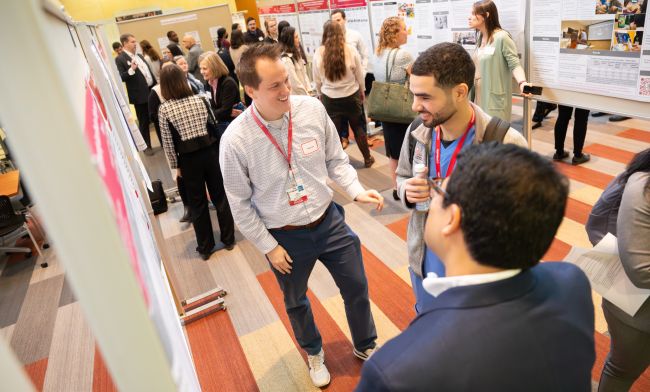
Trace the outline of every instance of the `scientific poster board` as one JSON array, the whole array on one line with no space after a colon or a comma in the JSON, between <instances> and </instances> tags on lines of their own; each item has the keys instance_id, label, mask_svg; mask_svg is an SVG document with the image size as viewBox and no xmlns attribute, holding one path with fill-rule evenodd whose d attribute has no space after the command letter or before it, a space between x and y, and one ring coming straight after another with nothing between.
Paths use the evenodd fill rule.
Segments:
<instances>
[{"instance_id":1,"label":"scientific poster board","mask_svg":"<svg viewBox=\"0 0 650 392\"><path fill-rule=\"evenodd\" d=\"M324 23L330 19L328 0L308 0L306 1L298 1L299 20L302 43L309 61L311 60L315 52L321 46Z\"/></svg>"},{"instance_id":2,"label":"scientific poster board","mask_svg":"<svg viewBox=\"0 0 650 392\"><path fill-rule=\"evenodd\" d=\"M267 0L265 1L258 1L257 3L259 18L260 28L264 29L264 33L267 34L265 27L265 20L274 20L278 23L283 20L288 22L293 27L297 29L300 35L298 14L297 13L297 6L293 0Z\"/></svg>"},{"instance_id":3,"label":"scientific poster board","mask_svg":"<svg viewBox=\"0 0 650 392\"><path fill-rule=\"evenodd\" d=\"M115 75L111 75L110 58L95 26L76 24L75 29L87 62L85 78L86 138L105 186L108 198L113 206L116 222L128 251L133 269L147 306L149 315L158 333L171 368L172 377L180 391L197 391L198 383L187 341L183 333L165 275L148 211L146 195L139 157L129 136L130 131L124 119L119 102L119 85L115 84Z\"/></svg>"},{"instance_id":4,"label":"scientific poster board","mask_svg":"<svg viewBox=\"0 0 650 392\"><path fill-rule=\"evenodd\" d=\"M548 88L542 99L611 112L644 117L650 117L650 62L650 42L643 38L645 25L648 21L647 14L634 13L605 1L567 0L549 0L541 4L532 0L530 4L531 21L529 41L530 49L530 82ZM591 94L588 103L578 97L584 93ZM639 9L644 0L628 4ZM616 100L607 97L623 99Z\"/></svg>"},{"instance_id":5,"label":"scientific poster board","mask_svg":"<svg viewBox=\"0 0 650 392\"><path fill-rule=\"evenodd\" d=\"M171 30L177 32L180 41L185 34L193 35L204 51L216 51L217 28L224 27L229 30L232 24L231 13L228 4L223 4L216 6L203 8L171 14L157 16L130 21L121 22L117 23L120 34L129 33L133 34L138 42L146 39L159 51L168 44L166 33Z\"/></svg>"},{"instance_id":6,"label":"scientific poster board","mask_svg":"<svg viewBox=\"0 0 650 392\"><path fill-rule=\"evenodd\" d=\"M330 0L330 10L341 9L346 13L346 22L347 28L354 30L360 33L369 52L373 52L374 46L371 32L369 12L368 11L368 2L365 0Z\"/></svg>"}]
</instances>

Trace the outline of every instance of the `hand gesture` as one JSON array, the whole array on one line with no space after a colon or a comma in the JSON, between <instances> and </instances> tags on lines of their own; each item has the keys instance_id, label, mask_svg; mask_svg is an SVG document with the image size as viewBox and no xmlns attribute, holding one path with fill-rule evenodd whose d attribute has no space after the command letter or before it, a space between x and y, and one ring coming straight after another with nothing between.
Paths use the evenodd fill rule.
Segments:
<instances>
[{"instance_id":1,"label":"hand gesture","mask_svg":"<svg viewBox=\"0 0 650 392\"><path fill-rule=\"evenodd\" d=\"M291 267L292 260L290 256L282 246L278 245L272 250L266 254L266 259L270 262L272 266L282 274L287 274L291 273L292 265Z\"/></svg>"},{"instance_id":2,"label":"hand gesture","mask_svg":"<svg viewBox=\"0 0 650 392\"><path fill-rule=\"evenodd\" d=\"M363 203L372 203L376 204L376 210L380 212L383 208L384 202L384 198L375 190L366 190L358 195L355 199L355 201Z\"/></svg>"},{"instance_id":3,"label":"hand gesture","mask_svg":"<svg viewBox=\"0 0 650 392\"><path fill-rule=\"evenodd\" d=\"M405 181L405 190L406 200L410 203L417 204L415 203L425 202L429 200L430 192L428 182L426 178L420 178L414 177Z\"/></svg>"},{"instance_id":4,"label":"hand gesture","mask_svg":"<svg viewBox=\"0 0 650 392\"><path fill-rule=\"evenodd\" d=\"M131 65L131 69L136 70L138 67L137 61L133 60L130 65Z\"/></svg>"}]
</instances>

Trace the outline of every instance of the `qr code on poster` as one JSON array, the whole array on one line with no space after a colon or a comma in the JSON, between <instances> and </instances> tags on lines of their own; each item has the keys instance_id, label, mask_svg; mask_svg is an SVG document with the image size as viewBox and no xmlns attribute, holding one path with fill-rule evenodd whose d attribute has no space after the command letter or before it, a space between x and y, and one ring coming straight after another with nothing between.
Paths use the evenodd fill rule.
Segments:
<instances>
[{"instance_id":1,"label":"qr code on poster","mask_svg":"<svg viewBox=\"0 0 650 392\"><path fill-rule=\"evenodd\" d=\"M650 77L641 77L640 80L639 95L644 96L650 96Z\"/></svg>"}]
</instances>

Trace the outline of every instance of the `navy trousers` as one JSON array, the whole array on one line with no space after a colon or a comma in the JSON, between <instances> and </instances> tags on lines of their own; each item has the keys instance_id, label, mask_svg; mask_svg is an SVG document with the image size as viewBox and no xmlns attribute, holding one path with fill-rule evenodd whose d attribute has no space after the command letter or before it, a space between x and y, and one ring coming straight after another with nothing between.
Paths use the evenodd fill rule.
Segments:
<instances>
[{"instance_id":1,"label":"navy trousers","mask_svg":"<svg viewBox=\"0 0 650 392\"><path fill-rule=\"evenodd\" d=\"M309 277L314 267L316 260L320 260L332 276L343 297L347 319L355 348L361 351L375 347L377 337L368 295L368 286L363 265L359 237L344 223L344 210L333 202L329 207L326 218L315 228L302 230L284 231L271 229L270 233L287 252L293 261L291 273L283 275L272 267L284 296L285 307L296 339L302 348L310 355L317 355L322 347L322 339L314 320L309 300L306 295Z\"/></svg>"}]
</instances>

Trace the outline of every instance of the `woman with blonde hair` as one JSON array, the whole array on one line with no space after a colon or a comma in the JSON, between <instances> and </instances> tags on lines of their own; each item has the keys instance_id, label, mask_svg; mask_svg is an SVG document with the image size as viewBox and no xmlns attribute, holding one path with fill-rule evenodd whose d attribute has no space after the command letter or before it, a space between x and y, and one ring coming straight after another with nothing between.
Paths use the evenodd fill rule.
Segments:
<instances>
[{"instance_id":1,"label":"woman with blonde hair","mask_svg":"<svg viewBox=\"0 0 650 392\"><path fill-rule=\"evenodd\" d=\"M324 25L322 44L315 53L313 61L313 78L322 101L339 134L343 148L348 146L348 122L353 131L357 145L364 158L364 166L369 169L375 161L370 153L364 127L365 119L363 107L365 79L359 53L352 47L346 44L344 31L341 26L328 20Z\"/></svg>"},{"instance_id":2,"label":"woman with blonde hair","mask_svg":"<svg viewBox=\"0 0 650 392\"><path fill-rule=\"evenodd\" d=\"M470 27L478 31L477 46L473 56L476 67L474 94L474 102L480 106L489 115L498 117L506 121L511 121L512 101L512 77L516 79L521 93L523 94L524 85L528 85L525 73L520 63L516 46L512 38L508 32L502 29L499 20L497 7L492 0L485 0L474 3L468 22Z\"/></svg>"},{"instance_id":3,"label":"woman with blonde hair","mask_svg":"<svg viewBox=\"0 0 650 392\"><path fill-rule=\"evenodd\" d=\"M398 17L388 17L382 24L379 34L379 42L373 68L376 81L388 83L405 84L414 60L411 54L399 47L407 43L408 32L404 21ZM395 123L383 121L382 123L386 153L388 157L393 181L393 199L399 200L396 181L396 171L400 155L401 148L409 123Z\"/></svg>"},{"instance_id":4,"label":"woman with blonde hair","mask_svg":"<svg viewBox=\"0 0 650 392\"><path fill-rule=\"evenodd\" d=\"M229 71L227 67L220 57L214 52L206 52L199 58L200 71L205 81L205 91L210 97L210 102L220 129L222 132L233 119L243 112L233 107L240 102L240 94L238 84L233 78L229 76Z\"/></svg>"}]
</instances>

